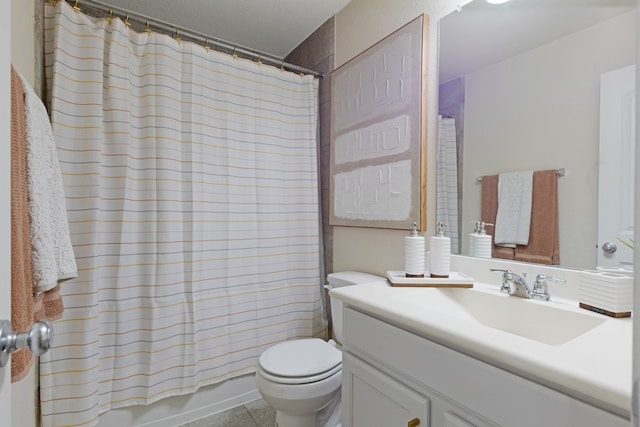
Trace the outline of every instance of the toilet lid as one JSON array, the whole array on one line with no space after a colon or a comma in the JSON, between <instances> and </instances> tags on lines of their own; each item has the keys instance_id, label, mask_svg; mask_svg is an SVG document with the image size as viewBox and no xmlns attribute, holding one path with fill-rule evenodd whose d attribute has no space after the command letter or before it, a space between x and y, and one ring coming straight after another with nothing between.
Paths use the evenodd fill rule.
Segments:
<instances>
[{"instance_id":1,"label":"toilet lid","mask_svg":"<svg viewBox=\"0 0 640 427\"><path fill-rule=\"evenodd\" d=\"M311 338L309 339L298 339L284 342L271 347L262 353L259 362L263 370L273 375L280 377L308 377L313 376L333 370L341 364L342 360L342 353L333 346L322 340L317 338Z\"/></svg>"}]
</instances>

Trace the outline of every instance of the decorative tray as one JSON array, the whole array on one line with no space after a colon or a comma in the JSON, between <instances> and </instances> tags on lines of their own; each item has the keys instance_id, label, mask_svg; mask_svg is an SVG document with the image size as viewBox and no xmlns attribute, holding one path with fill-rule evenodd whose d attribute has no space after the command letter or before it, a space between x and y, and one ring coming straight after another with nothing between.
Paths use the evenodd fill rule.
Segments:
<instances>
[{"instance_id":1,"label":"decorative tray","mask_svg":"<svg viewBox=\"0 0 640 427\"><path fill-rule=\"evenodd\" d=\"M467 288L472 288L474 279L462 273L451 271L448 278L431 278L429 271L425 272L425 277L421 278L411 277L406 277L405 271L387 271L387 278L391 285L401 287L444 287Z\"/></svg>"}]
</instances>

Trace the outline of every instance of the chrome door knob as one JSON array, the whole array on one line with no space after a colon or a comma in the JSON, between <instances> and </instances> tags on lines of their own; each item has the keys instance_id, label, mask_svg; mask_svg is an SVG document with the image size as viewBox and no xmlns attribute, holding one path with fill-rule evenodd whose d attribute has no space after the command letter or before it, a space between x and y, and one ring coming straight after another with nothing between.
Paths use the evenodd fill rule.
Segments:
<instances>
[{"instance_id":1,"label":"chrome door knob","mask_svg":"<svg viewBox=\"0 0 640 427\"><path fill-rule=\"evenodd\" d=\"M10 321L3 319L0 323L0 367L5 366L8 362L10 354L15 351L22 348L28 348L35 356L39 356L47 352L53 344L53 331L51 322L44 320L34 323L28 331L23 333L16 333L12 328Z\"/></svg>"},{"instance_id":2,"label":"chrome door knob","mask_svg":"<svg viewBox=\"0 0 640 427\"><path fill-rule=\"evenodd\" d=\"M617 250L617 246L615 243L607 242L602 245L602 249L605 253L610 254L612 254L616 252Z\"/></svg>"}]
</instances>

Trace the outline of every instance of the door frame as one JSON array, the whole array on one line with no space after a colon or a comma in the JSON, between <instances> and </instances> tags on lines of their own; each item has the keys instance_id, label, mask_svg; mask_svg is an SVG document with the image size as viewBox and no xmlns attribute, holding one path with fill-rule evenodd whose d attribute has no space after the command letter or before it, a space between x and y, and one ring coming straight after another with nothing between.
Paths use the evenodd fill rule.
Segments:
<instances>
[{"instance_id":1,"label":"door frame","mask_svg":"<svg viewBox=\"0 0 640 427\"><path fill-rule=\"evenodd\" d=\"M0 200L0 319L11 319L10 289L11 285L10 238L11 225L10 216L10 115L11 110L10 99L11 32L11 1L4 3L3 13L0 13L0 196L4 200ZM3 425L11 425L11 373L10 364L0 369L0 411Z\"/></svg>"}]
</instances>

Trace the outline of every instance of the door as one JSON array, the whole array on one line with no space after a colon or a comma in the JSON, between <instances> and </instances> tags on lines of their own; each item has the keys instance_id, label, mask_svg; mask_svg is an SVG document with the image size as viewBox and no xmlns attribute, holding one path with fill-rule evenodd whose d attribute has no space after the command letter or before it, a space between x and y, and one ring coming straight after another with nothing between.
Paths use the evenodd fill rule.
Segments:
<instances>
[{"instance_id":1,"label":"door","mask_svg":"<svg viewBox=\"0 0 640 427\"><path fill-rule=\"evenodd\" d=\"M600 113L599 187L598 236L598 249L597 262L598 267L633 269L633 251L631 247L633 243L634 203L635 126L636 97L635 92L635 65L605 73L601 75Z\"/></svg>"},{"instance_id":2,"label":"door","mask_svg":"<svg viewBox=\"0 0 640 427\"><path fill-rule=\"evenodd\" d=\"M10 32L11 2L3 2L3 13L0 13L0 199L0 319L10 319L10 165L9 160L10 154ZM0 413L3 419L0 423L4 426L11 426L11 410L10 365L0 369Z\"/></svg>"}]
</instances>

